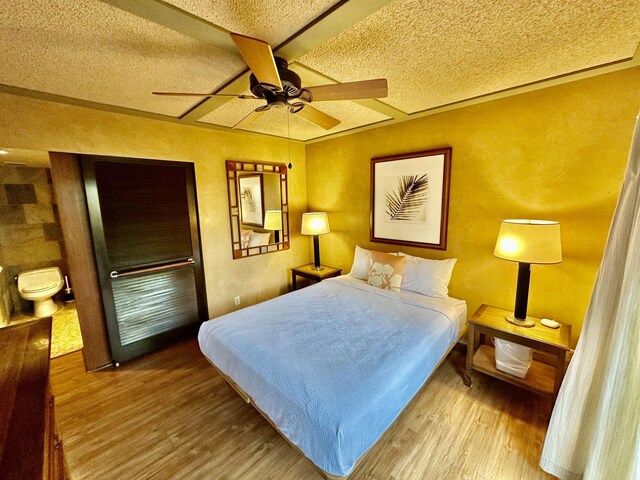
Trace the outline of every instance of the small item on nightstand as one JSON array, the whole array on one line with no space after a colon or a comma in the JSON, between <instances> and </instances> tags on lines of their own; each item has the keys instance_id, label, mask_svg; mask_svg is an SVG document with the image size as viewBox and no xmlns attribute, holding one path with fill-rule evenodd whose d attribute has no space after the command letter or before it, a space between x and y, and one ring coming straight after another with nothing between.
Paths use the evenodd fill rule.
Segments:
<instances>
[{"instance_id":1,"label":"small item on nightstand","mask_svg":"<svg viewBox=\"0 0 640 480\"><path fill-rule=\"evenodd\" d=\"M557 321L550 319L544 318L540 320L541 324L549 328L556 329L560 327L560 325Z\"/></svg>"},{"instance_id":2,"label":"small item on nightstand","mask_svg":"<svg viewBox=\"0 0 640 480\"><path fill-rule=\"evenodd\" d=\"M532 362L532 349L528 347L521 345L497 337L494 338L495 350L495 361L497 370L513 375L520 378L525 378Z\"/></svg>"}]
</instances>

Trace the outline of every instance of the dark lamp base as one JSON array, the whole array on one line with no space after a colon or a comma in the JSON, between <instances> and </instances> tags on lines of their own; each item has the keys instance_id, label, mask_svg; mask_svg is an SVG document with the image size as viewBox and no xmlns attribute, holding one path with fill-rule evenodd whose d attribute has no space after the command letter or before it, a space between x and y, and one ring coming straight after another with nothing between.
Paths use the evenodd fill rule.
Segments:
<instances>
[{"instance_id":1,"label":"dark lamp base","mask_svg":"<svg viewBox=\"0 0 640 480\"><path fill-rule=\"evenodd\" d=\"M534 321L529 317L523 320L517 318L512 314L510 314L505 316L505 318L508 322L521 327L525 327L529 328L535 326L535 321Z\"/></svg>"}]
</instances>

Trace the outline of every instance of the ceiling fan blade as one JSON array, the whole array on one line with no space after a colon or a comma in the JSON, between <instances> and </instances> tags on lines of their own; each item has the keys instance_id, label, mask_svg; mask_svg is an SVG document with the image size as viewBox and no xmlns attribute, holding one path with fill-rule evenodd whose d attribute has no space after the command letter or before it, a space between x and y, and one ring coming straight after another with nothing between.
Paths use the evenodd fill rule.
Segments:
<instances>
[{"instance_id":1,"label":"ceiling fan blade","mask_svg":"<svg viewBox=\"0 0 640 480\"><path fill-rule=\"evenodd\" d=\"M292 110L292 113L316 125L328 130L336 126L341 123L341 121L309 105L305 105L299 111Z\"/></svg>"},{"instance_id":2,"label":"ceiling fan blade","mask_svg":"<svg viewBox=\"0 0 640 480\"><path fill-rule=\"evenodd\" d=\"M232 127L234 129L243 127L255 121L259 118L269 109L269 105L265 105L257 108L244 117L237 123Z\"/></svg>"},{"instance_id":3,"label":"ceiling fan blade","mask_svg":"<svg viewBox=\"0 0 640 480\"><path fill-rule=\"evenodd\" d=\"M203 93L191 92L152 92L153 95L164 96L190 96L213 97L218 97L216 96L225 97L233 97L241 99L257 99L259 98L251 95L220 94Z\"/></svg>"},{"instance_id":4,"label":"ceiling fan blade","mask_svg":"<svg viewBox=\"0 0 640 480\"><path fill-rule=\"evenodd\" d=\"M271 48L269 44L261 40L235 33L230 34L245 61L256 78L258 82L272 85L278 88L278 90L282 90L282 85Z\"/></svg>"},{"instance_id":5,"label":"ceiling fan blade","mask_svg":"<svg viewBox=\"0 0 640 480\"><path fill-rule=\"evenodd\" d=\"M376 98L385 98L388 94L387 79L376 79L370 80L350 82L308 87L304 88L311 93L313 102L322 101L345 100Z\"/></svg>"}]
</instances>

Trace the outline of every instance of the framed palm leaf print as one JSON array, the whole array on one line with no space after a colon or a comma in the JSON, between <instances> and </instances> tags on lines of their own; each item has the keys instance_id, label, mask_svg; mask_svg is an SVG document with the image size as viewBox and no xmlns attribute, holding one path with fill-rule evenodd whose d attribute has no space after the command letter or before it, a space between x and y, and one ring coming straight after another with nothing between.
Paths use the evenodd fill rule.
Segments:
<instances>
[{"instance_id":1,"label":"framed palm leaf print","mask_svg":"<svg viewBox=\"0 0 640 480\"><path fill-rule=\"evenodd\" d=\"M451 159L452 147L394 156L371 158L371 190L370 241L446 250Z\"/></svg>"},{"instance_id":2,"label":"framed palm leaf print","mask_svg":"<svg viewBox=\"0 0 640 480\"><path fill-rule=\"evenodd\" d=\"M263 183L263 178L262 174L254 174L252 175L246 175L238 176L238 180L240 195L241 217L241 223L246 225L263 227L264 206Z\"/></svg>"}]
</instances>

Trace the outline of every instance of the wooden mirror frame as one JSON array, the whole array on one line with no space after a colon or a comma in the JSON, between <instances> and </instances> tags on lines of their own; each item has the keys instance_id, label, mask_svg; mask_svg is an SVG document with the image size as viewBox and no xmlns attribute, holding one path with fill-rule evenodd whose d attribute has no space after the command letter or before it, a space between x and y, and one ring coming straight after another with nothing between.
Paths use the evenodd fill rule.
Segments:
<instances>
[{"instance_id":1,"label":"wooden mirror frame","mask_svg":"<svg viewBox=\"0 0 640 480\"><path fill-rule=\"evenodd\" d=\"M242 258L290 249L289 220L288 213L288 172L286 164L262 162L254 162L227 160L226 165L230 226L231 232L232 254L234 259ZM279 242L271 243L264 245L243 248L241 231L242 227L242 214L239 184L239 178L258 174L279 175L280 197L280 209L282 213L282 228ZM270 230L260 229L265 233ZM264 219L264 205L262 213ZM251 226L255 232L255 226Z\"/></svg>"}]
</instances>

